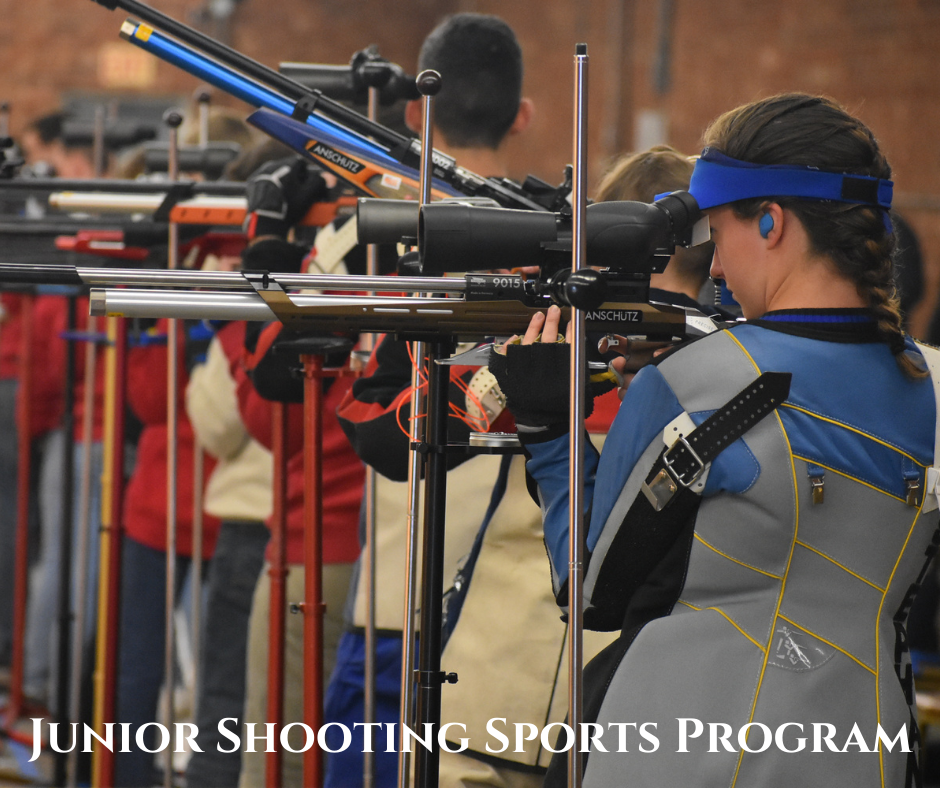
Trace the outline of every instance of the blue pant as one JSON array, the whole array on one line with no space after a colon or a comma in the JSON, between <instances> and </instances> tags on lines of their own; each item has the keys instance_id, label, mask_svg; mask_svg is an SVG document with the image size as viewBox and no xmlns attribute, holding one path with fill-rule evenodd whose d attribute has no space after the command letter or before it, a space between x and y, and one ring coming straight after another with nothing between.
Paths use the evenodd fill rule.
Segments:
<instances>
[{"instance_id":1,"label":"blue pant","mask_svg":"<svg viewBox=\"0 0 940 788\"><path fill-rule=\"evenodd\" d=\"M356 632L346 632L339 643L336 666L326 691L325 704L325 721L343 723L353 734L352 743L345 751L328 754L324 788L354 788L362 785L364 736L362 727L355 729L353 724L364 722L364 691L365 639L363 634ZM376 695L375 722L389 724L399 723L402 650L400 637L376 637ZM376 788L392 788L397 785L398 752L386 752L385 727L373 735L373 742ZM327 731L326 741L330 749L342 747L342 732L332 728ZM401 738L396 735L396 749Z\"/></svg>"},{"instance_id":2,"label":"blue pant","mask_svg":"<svg viewBox=\"0 0 940 788\"><path fill-rule=\"evenodd\" d=\"M156 721L159 696L164 677L166 553L146 546L126 536L122 543L120 638L116 717L118 723L131 723L129 753L115 752L115 785L124 788L154 785L153 764L154 755L138 748L135 743L137 727ZM180 591L191 561L188 557L176 556L176 596ZM150 726L145 733L150 735L145 739L148 749L155 749L156 729Z\"/></svg>"}]
</instances>

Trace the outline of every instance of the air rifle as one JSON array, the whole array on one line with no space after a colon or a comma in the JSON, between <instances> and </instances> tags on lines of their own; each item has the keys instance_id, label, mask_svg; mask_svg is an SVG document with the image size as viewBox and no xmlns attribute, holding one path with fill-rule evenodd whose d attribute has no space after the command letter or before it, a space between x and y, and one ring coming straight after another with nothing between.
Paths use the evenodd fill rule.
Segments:
<instances>
[{"instance_id":1,"label":"air rifle","mask_svg":"<svg viewBox=\"0 0 940 788\"><path fill-rule=\"evenodd\" d=\"M59 216L36 219L9 216L0 218L0 240L2 247L0 258L3 262L27 265L36 264L72 264L75 260L71 253L80 252L97 256L102 265L107 264L107 258L141 261L147 258L147 250L166 243L168 226L164 223L120 221L102 221L94 230L90 230L87 218L79 221ZM204 232L200 227L198 234Z\"/></svg>"},{"instance_id":2,"label":"air rifle","mask_svg":"<svg viewBox=\"0 0 940 788\"><path fill-rule=\"evenodd\" d=\"M708 330L707 319L679 307L649 303L649 275L661 269L677 244L692 244L701 214L692 196L678 191L654 203L610 202L588 206L586 225L588 264L605 267L573 272L555 263L571 245L566 215L440 203L421 207L418 242L424 267L436 271L449 270L446 261L461 253L458 263L499 268L510 259L541 265L540 277L528 280L516 275L469 273L462 278L334 276L251 272L143 271L50 266L38 267L0 265L0 282L91 286L91 308L94 315L232 320L280 320L289 328L303 334L354 334L362 332L385 332L411 338L452 337L460 340L523 333L534 313L554 304L584 309L588 331L672 339ZM288 291L387 291L392 288L409 296L318 295ZM414 293L436 293L444 297L415 297ZM189 288L184 292L165 288Z\"/></svg>"},{"instance_id":3,"label":"air rifle","mask_svg":"<svg viewBox=\"0 0 940 788\"><path fill-rule=\"evenodd\" d=\"M338 276L226 272L170 271L0 264L0 283L91 286L91 315L102 316L261 321L280 320L290 329L307 335L354 334L362 332L393 333L406 338L447 337L469 340L524 332L533 314L554 302L550 293L539 293L536 283L515 275L469 274L462 278ZM687 335L687 311L670 305L610 301L587 314L588 330L669 338ZM351 295L291 293L287 290L380 291L391 288L408 293L440 293L444 297Z\"/></svg>"},{"instance_id":4,"label":"air rifle","mask_svg":"<svg viewBox=\"0 0 940 788\"><path fill-rule=\"evenodd\" d=\"M108 179L70 180L51 178L20 178L0 182L0 202L12 202L25 199L26 195L48 195L48 207L64 212L81 212L131 215L141 213L150 214L153 222L173 221L182 224L214 226L242 226L247 208L245 194L246 186L243 182L151 181ZM339 217L354 212L356 201L345 188L335 188L325 200L314 205L299 224L303 226L322 227Z\"/></svg>"},{"instance_id":5,"label":"air rifle","mask_svg":"<svg viewBox=\"0 0 940 788\"><path fill-rule=\"evenodd\" d=\"M146 25L129 19L121 27L121 36L135 45L262 110L251 115L250 122L360 189L367 196L405 198L417 196L420 141L401 135L306 87L136 0L94 0L112 10L120 8L145 21ZM452 158L434 150L434 190L436 197L463 195L491 198L504 207L538 210L557 210L567 196L566 185L556 189L532 177L522 187L507 179L484 178L457 165ZM160 28L171 35L166 35L153 28Z\"/></svg>"}]
</instances>

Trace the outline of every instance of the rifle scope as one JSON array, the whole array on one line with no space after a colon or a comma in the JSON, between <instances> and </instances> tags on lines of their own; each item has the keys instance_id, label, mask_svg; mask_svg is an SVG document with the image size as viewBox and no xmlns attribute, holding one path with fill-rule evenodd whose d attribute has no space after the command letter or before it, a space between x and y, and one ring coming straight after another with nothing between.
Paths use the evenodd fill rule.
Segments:
<instances>
[{"instance_id":1,"label":"rifle scope","mask_svg":"<svg viewBox=\"0 0 940 788\"><path fill-rule=\"evenodd\" d=\"M439 202L421 207L418 226L418 243L423 274L539 266L557 266L561 255L571 256L571 220L568 214L474 206L455 202ZM587 262L588 266L644 275L661 272L677 245L690 245L693 225L702 217L696 201L688 192L677 191L652 203L626 201L597 203L587 206L586 226L587 240Z\"/></svg>"}]
</instances>

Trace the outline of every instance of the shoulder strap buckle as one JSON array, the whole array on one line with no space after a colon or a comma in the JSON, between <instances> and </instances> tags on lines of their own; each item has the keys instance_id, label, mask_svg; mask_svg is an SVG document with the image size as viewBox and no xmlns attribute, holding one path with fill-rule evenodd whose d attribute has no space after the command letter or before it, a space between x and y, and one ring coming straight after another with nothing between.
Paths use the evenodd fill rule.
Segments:
<instances>
[{"instance_id":1,"label":"shoulder strap buckle","mask_svg":"<svg viewBox=\"0 0 940 788\"><path fill-rule=\"evenodd\" d=\"M679 435L676 441L663 453L662 460L665 467L676 482L687 488L696 482L705 470L706 464L689 443L684 435ZM672 453L680 446L684 447L698 466L697 468L680 472L675 467L675 461L672 457Z\"/></svg>"}]
</instances>

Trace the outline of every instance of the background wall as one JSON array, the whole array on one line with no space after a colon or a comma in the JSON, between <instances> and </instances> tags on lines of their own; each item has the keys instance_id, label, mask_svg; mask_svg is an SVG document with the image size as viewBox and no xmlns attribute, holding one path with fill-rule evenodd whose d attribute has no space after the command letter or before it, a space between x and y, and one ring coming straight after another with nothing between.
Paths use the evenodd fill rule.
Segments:
<instances>
[{"instance_id":1,"label":"background wall","mask_svg":"<svg viewBox=\"0 0 940 788\"><path fill-rule=\"evenodd\" d=\"M698 152L703 127L720 112L757 97L791 89L824 93L846 104L874 129L894 166L898 206L920 234L927 260L928 283L926 299L914 317L914 329L920 333L940 289L940 152L934 133L940 126L940 72L934 61L940 36L940 0L793 0L776 4L747 0L380 0L153 0L154 8L227 40L233 47L273 67L282 59L345 64L355 50L377 43L383 55L413 72L420 41L443 14L464 10L501 14L516 30L526 55L526 91L536 102L536 117L530 132L510 144L513 175L520 178L529 172L556 183L571 155L573 53L576 42L589 43L591 172L596 179L612 156L635 146L664 140L687 152ZM33 116L52 109L73 92L109 95L170 95L185 100L197 86L196 80L118 40L117 33L126 13L112 12L87 0L0 0L0 99L12 103L11 129L15 133ZM214 23L207 9L223 7L232 2L234 12L226 24Z\"/></svg>"}]
</instances>

